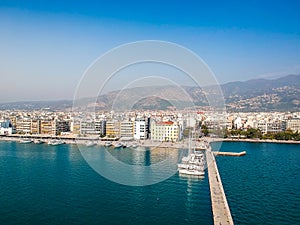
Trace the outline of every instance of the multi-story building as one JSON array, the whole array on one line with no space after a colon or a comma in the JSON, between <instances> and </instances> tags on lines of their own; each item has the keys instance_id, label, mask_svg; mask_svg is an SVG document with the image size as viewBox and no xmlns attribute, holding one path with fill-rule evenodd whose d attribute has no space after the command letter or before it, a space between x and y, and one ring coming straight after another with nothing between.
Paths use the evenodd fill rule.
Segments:
<instances>
[{"instance_id":1,"label":"multi-story building","mask_svg":"<svg viewBox=\"0 0 300 225\"><path fill-rule=\"evenodd\" d=\"M80 127L80 123L82 123L78 120L75 120L75 119L71 121L70 126L70 130L72 134L79 135L81 131Z\"/></svg>"},{"instance_id":2,"label":"multi-story building","mask_svg":"<svg viewBox=\"0 0 300 225\"><path fill-rule=\"evenodd\" d=\"M13 127L16 128L16 123L17 117L15 116L10 116L9 119L10 120Z\"/></svg>"},{"instance_id":3,"label":"multi-story building","mask_svg":"<svg viewBox=\"0 0 300 225\"><path fill-rule=\"evenodd\" d=\"M70 125L69 121L61 120L55 120L53 121L53 125L52 129L53 127L52 134L55 135L59 135L63 132L69 132L70 130Z\"/></svg>"},{"instance_id":4,"label":"multi-story building","mask_svg":"<svg viewBox=\"0 0 300 225\"><path fill-rule=\"evenodd\" d=\"M41 124L39 119L32 119L31 122L31 134L40 134L41 132Z\"/></svg>"},{"instance_id":5,"label":"multi-story building","mask_svg":"<svg viewBox=\"0 0 300 225\"><path fill-rule=\"evenodd\" d=\"M120 137L126 139L131 140L129 139L133 139L134 135L134 125L132 121L124 121L120 122Z\"/></svg>"},{"instance_id":6,"label":"multi-story building","mask_svg":"<svg viewBox=\"0 0 300 225\"><path fill-rule=\"evenodd\" d=\"M55 130L54 126L55 128L54 121L52 120L42 120L40 121L41 129L41 134L46 135L53 135L53 131Z\"/></svg>"},{"instance_id":7,"label":"multi-story building","mask_svg":"<svg viewBox=\"0 0 300 225\"><path fill-rule=\"evenodd\" d=\"M151 140L160 141L178 141L179 137L179 126L177 122L167 121L169 122L156 122L154 120L151 124Z\"/></svg>"},{"instance_id":8,"label":"multi-story building","mask_svg":"<svg viewBox=\"0 0 300 225\"><path fill-rule=\"evenodd\" d=\"M10 135L16 132L15 131L15 130L10 120L1 120L0 123L0 135Z\"/></svg>"},{"instance_id":9,"label":"multi-story building","mask_svg":"<svg viewBox=\"0 0 300 225\"><path fill-rule=\"evenodd\" d=\"M285 127L283 122L281 121L271 121L261 120L256 123L254 123L254 128L260 129L259 130L263 133L261 134L271 133L275 133L283 131Z\"/></svg>"},{"instance_id":10,"label":"multi-story building","mask_svg":"<svg viewBox=\"0 0 300 225\"><path fill-rule=\"evenodd\" d=\"M296 131L300 132L300 119L298 118L294 118L286 120L286 129L289 129L293 131L294 132L298 132Z\"/></svg>"},{"instance_id":11,"label":"multi-story building","mask_svg":"<svg viewBox=\"0 0 300 225\"><path fill-rule=\"evenodd\" d=\"M120 136L120 122L116 120L107 120L106 123L106 136L109 138L119 138Z\"/></svg>"},{"instance_id":12,"label":"multi-story building","mask_svg":"<svg viewBox=\"0 0 300 225\"><path fill-rule=\"evenodd\" d=\"M91 119L89 120L81 120L80 123L80 134L83 135L96 135L97 133L96 134L95 124L93 120Z\"/></svg>"},{"instance_id":13,"label":"multi-story building","mask_svg":"<svg viewBox=\"0 0 300 225\"><path fill-rule=\"evenodd\" d=\"M134 126L134 139L139 140L143 140L147 139L148 131L148 120L142 119L137 119L136 121L135 119Z\"/></svg>"},{"instance_id":14,"label":"multi-story building","mask_svg":"<svg viewBox=\"0 0 300 225\"><path fill-rule=\"evenodd\" d=\"M106 134L106 121L102 120L97 120L89 119L87 120L81 120L80 123L80 134L85 135L96 135L105 136Z\"/></svg>"},{"instance_id":15,"label":"multi-story building","mask_svg":"<svg viewBox=\"0 0 300 225\"><path fill-rule=\"evenodd\" d=\"M27 117L22 117L24 118L17 118L16 121L16 132L22 134L30 134L31 132L31 118Z\"/></svg>"},{"instance_id":16,"label":"multi-story building","mask_svg":"<svg viewBox=\"0 0 300 225\"><path fill-rule=\"evenodd\" d=\"M106 136L106 121L102 119L98 120L100 119L96 119L95 122L95 128L99 135L102 137Z\"/></svg>"}]
</instances>

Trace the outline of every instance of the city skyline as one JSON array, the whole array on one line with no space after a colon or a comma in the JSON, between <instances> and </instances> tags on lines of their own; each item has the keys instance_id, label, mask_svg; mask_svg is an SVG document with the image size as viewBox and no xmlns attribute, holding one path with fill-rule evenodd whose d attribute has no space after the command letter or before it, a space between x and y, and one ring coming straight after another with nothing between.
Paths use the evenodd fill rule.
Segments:
<instances>
[{"instance_id":1,"label":"city skyline","mask_svg":"<svg viewBox=\"0 0 300 225\"><path fill-rule=\"evenodd\" d=\"M206 2L202 3L187 2L183 5L178 2L150 2L143 6L136 1L114 3L76 2L54 2L43 4L38 1L0 1L0 27L2 31L0 38L1 55L0 69L2 88L0 102L4 102L28 100L45 100L72 99L77 85L87 67L98 57L111 49L123 44L143 40L161 40L175 43L190 49L201 57L212 70L220 83L249 80L255 78L274 78L291 74L300 74L300 66L299 62L300 54L300 4L296 1L290 1L282 3L265 1L261 2L247 2L246 6L239 2L220 3L216 6Z\"/></svg>"}]
</instances>

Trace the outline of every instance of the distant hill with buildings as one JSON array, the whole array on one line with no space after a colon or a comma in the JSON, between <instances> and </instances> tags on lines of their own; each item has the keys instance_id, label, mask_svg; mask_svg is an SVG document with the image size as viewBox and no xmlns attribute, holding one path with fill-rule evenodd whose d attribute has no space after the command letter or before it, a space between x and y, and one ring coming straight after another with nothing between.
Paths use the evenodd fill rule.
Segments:
<instances>
[{"instance_id":1,"label":"distant hill with buildings","mask_svg":"<svg viewBox=\"0 0 300 225\"><path fill-rule=\"evenodd\" d=\"M227 111L300 111L300 75L289 75L287 76L272 80L260 79L255 79L243 82L232 82L222 85L223 94L226 100Z\"/></svg>"},{"instance_id":2,"label":"distant hill with buildings","mask_svg":"<svg viewBox=\"0 0 300 225\"><path fill-rule=\"evenodd\" d=\"M300 75L289 75L274 80L260 79L255 79L246 81L232 82L221 85L226 104L227 110L236 112L243 111L300 111ZM175 86L157 86L153 87L140 87L132 88L120 91L115 91L99 96L96 103L93 98L82 99L77 108L79 110L93 109L106 110L114 109L115 110L138 109L142 110L157 109L181 109L187 107L191 107L194 105L205 108L209 105L205 96L209 94L199 87L186 87L179 88ZM73 101L68 100L62 101L34 101L7 103L0 103L0 109L8 109L31 110L41 109L56 110L64 110L72 108Z\"/></svg>"}]
</instances>

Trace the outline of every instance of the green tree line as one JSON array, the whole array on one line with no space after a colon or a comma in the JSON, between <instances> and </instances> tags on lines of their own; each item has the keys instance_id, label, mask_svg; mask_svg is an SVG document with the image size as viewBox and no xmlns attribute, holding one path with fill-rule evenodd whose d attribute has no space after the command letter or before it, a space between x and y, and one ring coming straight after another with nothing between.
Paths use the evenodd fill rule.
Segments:
<instances>
[{"instance_id":1,"label":"green tree line","mask_svg":"<svg viewBox=\"0 0 300 225\"><path fill-rule=\"evenodd\" d=\"M292 130L288 129L284 131L273 133L267 132L269 133L263 134L259 129L249 128L251 129L243 130L235 130L235 129L228 131L227 132L226 136L229 137L243 137L252 139L254 138L259 139L263 139L282 140L293 140L300 141L300 134L297 130L297 132L293 132Z\"/></svg>"}]
</instances>

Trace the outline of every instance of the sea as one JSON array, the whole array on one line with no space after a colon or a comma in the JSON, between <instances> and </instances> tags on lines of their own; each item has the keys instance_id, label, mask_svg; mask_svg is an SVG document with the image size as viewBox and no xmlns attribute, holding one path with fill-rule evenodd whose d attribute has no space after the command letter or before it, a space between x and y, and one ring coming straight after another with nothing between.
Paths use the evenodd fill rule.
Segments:
<instances>
[{"instance_id":1,"label":"sea","mask_svg":"<svg viewBox=\"0 0 300 225\"><path fill-rule=\"evenodd\" d=\"M76 145L67 145L49 146L45 144L23 144L16 142L0 141L0 224L112 224L213 224L213 217L212 213L208 178L207 174L202 178L181 177L177 173L160 182L144 186L130 186L114 182L104 177L93 169L85 159ZM222 143L213 143L213 148L223 151L247 151L247 155L242 157L217 156L217 163L233 218L235 224L300 224L300 145L292 144L252 143L238 142L226 142ZM130 148L109 150L115 158L130 162ZM155 162L162 156L147 149L138 153L148 155ZM106 151L105 147L96 146L98 152ZM139 159L147 159L147 157L140 157Z\"/></svg>"}]
</instances>

